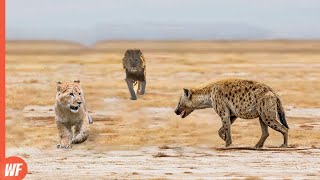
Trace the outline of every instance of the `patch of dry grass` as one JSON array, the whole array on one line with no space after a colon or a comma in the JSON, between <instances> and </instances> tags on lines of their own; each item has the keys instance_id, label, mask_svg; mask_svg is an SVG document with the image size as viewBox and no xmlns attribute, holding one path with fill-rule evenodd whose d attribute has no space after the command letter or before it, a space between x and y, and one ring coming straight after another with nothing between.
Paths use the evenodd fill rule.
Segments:
<instances>
[{"instance_id":1,"label":"patch of dry grass","mask_svg":"<svg viewBox=\"0 0 320 180\"><path fill-rule=\"evenodd\" d=\"M182 120L175 116L173 112L154 116L154 112L149 112L147 108L174 108L184 87L193 87L210 80L235 77L257 80L266 83L275 89L282 96L284 106L311 107L320 107L320 64L320 50L313 46L320 42L272 42L167 42L121 42L99 43L90 49L74 44L66 44L65 48L57 48L55 43L46 42L40 45L29 42L9 42L6 60L6 103L7 109L14 110L7 114L8 120L12 124L7 126L7 144L14 147L25 146L54 147L57 139L57 131L53 120L46 122L40 127L33 121L26 121L21 114L15 114L28 105L53 105L56 90L55 81L80 79L83 85L89 110L98 111L114 112L116 116L113 122L95 122L91 127L92 132L88 141L83 145L85 148L118 147L125 145L139 146L172 144L222 146L224 143L216 133L220 126L220 121L213 111L196 111L186 119ZM126 48L141 48L147 60L147 94L136 101L130 101L128 91L124 80L125 76L121 64L123 53ZM234 145L244 145L253 146L258 141L261 131L257 120L237 120L232 130ZM300 127L290 129L289 138L289 143L302 146L318 145L320 136L316 129L307 130ZM282 140L281 134L270 130L271 135L265 144L272 146L279 146ZM289 119L289 124L301 124L301 119ZM116 98L116 103L104 102L105 98ZM80 49L82 53L73 53ZM22 138L21 142L15 141ZM155 123L155 127L149 126Z\"/></svg>"}]
</instances>

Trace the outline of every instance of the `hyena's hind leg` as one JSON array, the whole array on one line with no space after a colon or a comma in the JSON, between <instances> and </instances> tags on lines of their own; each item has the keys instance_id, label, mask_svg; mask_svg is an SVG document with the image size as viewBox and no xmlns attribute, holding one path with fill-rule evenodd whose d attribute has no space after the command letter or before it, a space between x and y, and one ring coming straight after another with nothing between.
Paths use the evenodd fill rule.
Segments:
<instances>
[{"instance_id":1,"label":"hyena's hind leg","mask_svg":"<svg viewBox=\"0 0 320 180\"><path fill-rule=\"evenodd\" d=\"M282 124L278 121L279 117L279 114L277 104L277 98L275 97L266 97L268 98L263 98L261 99L259 104L261 108L259 113L262 120L266 125L275 130L283 134L283 144L279 147L287 147L288 145L288 128L287 128Z\"/></svg>"},{"instance_id":2,"label":"hyena's hind leg","mask_svg":"<svg viewBox=\"0 0 320 180\"><path fill-rule=\"evenodd\" d=\"M260 140L258 142L255 146L255 148L259 148L263 147L263 146L265 142L265 141L269 135L268 128L268 126L264 123L265 119L264 122L261 117L259 117L260 127L261 125L262 134Z\"/></svg>"},{"instance_id":3,"label":"hyena's hind leg","mask_svg":"<svg viewBox=\"0 0 320 180\"><path fill-rule=\"evenodd\" d=\"M83 142L87 139L89 135L88 130L88 119L85 119L82 124L79 124L75 126L75 128L74 135L72 140L72 144L78 144Z\"/></svg>"},{"instance_id":4,"label":"hyena's hind leg","mask_svg":"<svg viewBox=\"0 0 320 180\"><path fill-rule=\"evenodd\" d=\"M147 81L139 81L138 84L138 88L137 93L141 95L145 94L146 82Z\"/></svg>"},{"instance_id":5,"label":"hyena's hind leg","mask_svg":"<svg viewBox=\"0 0 320 180\"><path fill-rule=\"evenodd\" d=\"M225 130L223 129L225 129L223 125L219 130L218 133L221 139L225 140L226 139ZM231 115L230 120L231 125L234 123L237 118L237 116L232 116Z\"/></svg>"}]
</instances>

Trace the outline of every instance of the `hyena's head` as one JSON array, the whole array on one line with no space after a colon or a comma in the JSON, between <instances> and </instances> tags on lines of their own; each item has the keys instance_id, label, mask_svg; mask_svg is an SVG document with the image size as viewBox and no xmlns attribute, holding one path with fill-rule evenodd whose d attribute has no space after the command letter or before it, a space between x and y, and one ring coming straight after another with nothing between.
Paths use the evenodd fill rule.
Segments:
<instances>
[{"instance_id":1,"label":"hyena's head","mask_svg":"<svg viewBox=\"0 0 320 180\"><path fill-rule=\"evenodd\" d=\"M192 100L192 91L188 89L183 89L183 92L181 96L178 104L174 112L178 115L182 116L181 117L181 118L185 118L187 116L196 109L194 107L194 102Z\"/></svg>"},{"instance_id":2,"label":"hyena's head","mask_svg":"<svg viewBox=\"0 0 320 180\"><path fill-rule=\"evenodd\" d=\"M62 106L69 109L72 113L78 113L81 106L84 100L83 99L82 91L80 86L80 82L81 81L77 80L73 82L57 82L57 89L56 100L60 106Z\"/></svg>"}]
</instances>

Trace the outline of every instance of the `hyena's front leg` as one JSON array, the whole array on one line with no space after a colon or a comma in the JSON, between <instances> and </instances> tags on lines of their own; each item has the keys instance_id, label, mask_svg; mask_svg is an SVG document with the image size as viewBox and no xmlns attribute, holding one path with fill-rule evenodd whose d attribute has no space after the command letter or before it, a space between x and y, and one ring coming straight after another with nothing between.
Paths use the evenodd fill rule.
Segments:
<instances>
[{"instance_id":1,"label":"hyena's front leg","mask_svg":"<svg viewBox=\"0 0 320 180\"><path fill-rule=\"evenodd\" d=\"M219 130L218 133L221 138L221 139L225 140L226 139L225 128L223 125ZM231 125L234 123L237 118L236 116L232 116L231 115L230 120Z\"/></svg>"},{"instance_id":2,"label":"hyena's front leg","mask_svg":"<svg viewBox=\"0 0 320 180\"><path fill-rule=\"evenodd\" d=\"M57 121L56 124L57 122L57 126L59 133L59 143L57 144L57 148L71 148L72 133L71 128L72 127L68 127L61 123L62 122Z\"/></svg>"},{"instance_id":3,"label":"hyena's front leg","mask_svg":"<svg viewBox=\"0 0 320 180\"><path fill-rule=\"evenodd\" d=\"M224 130L224 135L221 136L225 136L225 140L224 138L226 145L225 143L225 147L229 147L232 143L231 132L231 126L230 117L228 116L223 117L221 119L223 124L222 126Z\"/></svg>"},{"instance_id":4,"label":"hyena's front leg","mask_svg":"<svg viewBox=\"0 0 320 180\"><path fill-rule=\"evenodd\" d=\"M134 83L133 79L129 78L127 78L125 79L131 96L130 100L131 99L132 100L136 100L137 99L134 89L133 83Z\"/></svg>"},{"instance_id":5,"label":"hyena's front leg","mask_svg":"<svg viewBox=\"0 0 320 180\"><path fill-rule=\"evenodd\" d=\"M146 82L147 81L139 81L138 86L138 88L137 93L141 95L145 94Z\"/></svg>"},{"instance_id":6,"label":"hyena's front leg","mask_svg":"<svg viewBox=\"0 0 320 180\"><path fill-rule=\"evenodd\" d=\"M230 110L227 105L221 98L224 95L218 90L216 90L211 93L212 98L212 106L220 117L222 122L222 129L219 130L219 134L221 138L225 141L226 145L225 143L226 148L232 144L231 131L231 123ZM232 120L235 121L235 119Z\"/></svg>"},{"instance_id":7,"label":"hyena's front leg","mask_svg":"<svg viewBox=\"0 0 320 180\"><path fill-rule=\"evenodd\" d=\"M72 140L72 144L78 144L83 142L87 139L89 135L88 130L88 119L84 119L82 123L81 124L77 124L75 127L74 138Z\"/></svg>"}]
</instances>

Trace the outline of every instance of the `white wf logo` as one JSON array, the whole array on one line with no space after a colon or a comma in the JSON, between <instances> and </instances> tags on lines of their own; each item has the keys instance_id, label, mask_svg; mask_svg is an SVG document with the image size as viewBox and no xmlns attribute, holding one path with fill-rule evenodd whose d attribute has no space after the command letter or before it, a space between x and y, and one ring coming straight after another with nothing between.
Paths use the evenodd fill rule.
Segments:
<instances>
[{"instance_id":1,"label":"white wf logo","mask_svg":"<svg viewBox=\"0 0 320 180\"><path fill-rule=\"evenodd\" d=\"M6 176L18 176L19 172L23 169L20 167L24 164L21 163L17 163L13 164L6 164L5 175Z\"/></svg>"}]
</instances>

